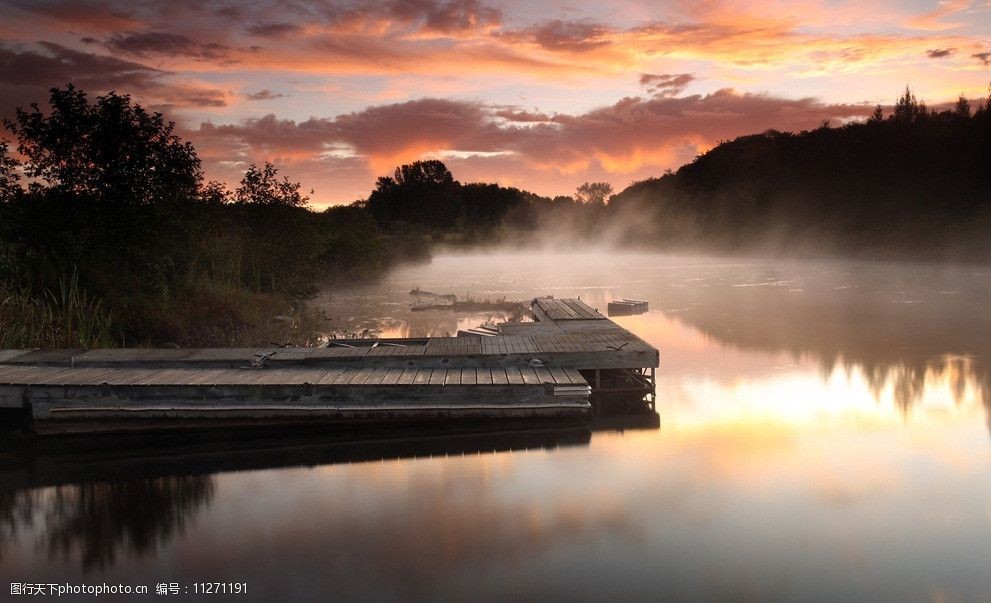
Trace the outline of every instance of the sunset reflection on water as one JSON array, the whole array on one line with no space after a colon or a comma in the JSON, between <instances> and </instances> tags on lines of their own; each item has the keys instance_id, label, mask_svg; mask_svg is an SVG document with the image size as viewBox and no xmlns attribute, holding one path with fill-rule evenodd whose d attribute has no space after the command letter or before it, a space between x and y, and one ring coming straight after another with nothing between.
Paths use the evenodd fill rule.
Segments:
<instances>
[{"instance_id":1,"label":"sunset reflection on water","mask_svg":"<svg viewBox=\"0 0 991 603\"><path fill-rule=\"evenodd\" d=\"M25 581L46 576L157 581L220 579L249 581L251 599L304 597L323 592L343 600L648 600L975 601L991 599L991 455L988 320L984 314L991 278L982 272L937 267L848 265L840 263L723 262L677 258L594 258L557 269L555 262L507 255L498 262L470 257L439 258L430 266L410 267L361 292L369 320L377 319L387 335L418 336L470 327L498 316L409 313L410 285L524 299L544 293L580 297L598 308L616 296L650 299L649 313L614 319L662 350L657 397L661 429L595 430L585 443L491 453L484 449L432 457L214 473L191 480L172 476L135 490L134 481L61 485L76 512L53 514L54 487L27 489L37 500L7 516L0 538L0 571ZM140 523L108 489L130 494L154 529ZM116 547L103 565L86 565L80 553L94 548ZM357 311L333 296L324 302L339 315Z\"/></svg>"}]
</instances>

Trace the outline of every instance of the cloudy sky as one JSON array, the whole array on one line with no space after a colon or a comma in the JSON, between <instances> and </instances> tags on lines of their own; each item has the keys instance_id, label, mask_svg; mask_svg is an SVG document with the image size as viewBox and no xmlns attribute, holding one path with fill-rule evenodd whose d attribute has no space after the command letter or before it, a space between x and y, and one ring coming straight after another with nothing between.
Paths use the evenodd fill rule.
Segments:
<instances>
[{"instance_id":1,"label":"cloudy sky","mask_svg":"<svg viewBox=\"0 0 991 603\"><path fill-rule=\"evenodd\" d=\"M460 181L490 181L550 194L570 194L582 181L606 180L617 188L676 167L722 140L767 129L802 129L864 117L878 104L891 104L907 84L929 104L987 96L991 72L991 1L854 0L680 1L369 0L362 2L290 0L172 0L159 2L95 0L0 0L0 115L9 115L15 106L45 101L47 89L70 81L93 94L117 89L170 116L199 150L208 177L235 183L248 163L272 160L314 192L314 206L348 202L367 196L377 176L389 174L397 164L421 158L442 158Z\"/></svg>"}]
</instances>

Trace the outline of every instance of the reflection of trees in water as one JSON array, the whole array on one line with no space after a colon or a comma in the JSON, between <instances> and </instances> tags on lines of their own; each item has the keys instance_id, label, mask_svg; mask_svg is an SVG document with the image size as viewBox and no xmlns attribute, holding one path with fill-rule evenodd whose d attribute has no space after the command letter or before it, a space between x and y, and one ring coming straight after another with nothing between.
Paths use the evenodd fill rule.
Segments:
<instances>
[{"instance_id":1,"label":"reflection of trees in water","mask_svg":"<svg viewBox=\"0 0 991 603\"><path fill-rule=\"evenodd\" d=\"M972 357L949 355L927 361L893 363L861 361L850 361L843 359L822 359L820 365L824 379L828 378L838 363L848 375L856 370L863 374L874 400L880 400L885 390L890 387L894 403L904 415L923 400L927 390L944 383L948 386L954 402L959 406L965 402L970 392L976 393L984 407L991 410L991 376L982 370Z\"/></svg>"},{"instance_id":2,"label":"reflection of trees in water","mask_svg":"<svg viewBox=\"0 0 991 603\"><path fill-rule=\"evenodd\" d=\"M803 263L764 273L758 268L734 268L708 274L706 287L667 288L659 297L667 307L691 308L671 317L722 343L743 350L791 354L794 358L809 357L819 364L822 376L827 379L838 365L848 373L862 372L875 398L889 387L896 406L906 414L922 400L928 387L947 382L958 405L973 392L987 410L991 427L991 341L985 334L991 331L991 313L981 312L991 295L987 276L967 270L909 264L905 265L824 263ZM772 286L780 280L788 286ZM798 274L800 279L786 280ZM800 292L788 290L800 286Z\"/></svg>"},{"instance_id":3,"label":"reflection of trees in water","mask_svg":"<svg viewBox=\"0 0 991 603\"><path fill-rule=\"evenodd\" d=\"M214 483L211 477L193 476L174 476L133 480L119 483L94 482L56 487L46 490L21 490L0 495L0 543L14 539L20 528L29 528L37 521L43 521L43 530L39 539L51 558L58 557L68 558L77 549L84 569L100 569L112 565L121 552L139 556L152 552L160 545L183 531L193 513L206 506L214 494Z\"/></svg>"},{"instance_id":4,"label":"reflection of trees in water","mask_svg":"<svg viewBox=\"0 0 991 603\"><path fill-rule=\"evenodd\" d=\"M0 560L3 556L3 544L14 540L21 529L29 528L33 523L40 496L40 492L36 490L0 490Z\"/></svg>"}]
</instances>

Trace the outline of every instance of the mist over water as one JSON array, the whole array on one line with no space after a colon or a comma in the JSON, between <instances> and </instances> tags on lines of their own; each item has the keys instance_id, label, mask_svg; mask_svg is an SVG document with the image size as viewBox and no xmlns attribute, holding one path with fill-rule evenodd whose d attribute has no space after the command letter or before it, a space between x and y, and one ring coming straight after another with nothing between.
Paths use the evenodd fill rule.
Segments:
<instances>
[{"instance_id":1,"label":"mist over water","mask_svg":"<svg viewBox=\"0 0 991 603\"><path fill-rule=\"evenodd\" d=\"M27 582L100 580L144 583L215 580L248 581L251 600L285 599L323 593L342 600L622 600L632 598L655 600L970 601L991 599L991 437L988 418L991 411L991 271L988 267L829 261L800 261L604 253L492 253L437 256L431 263L397 269L376 285L324 291L315 302L342 327L404 337L437 336L506 318L498 313L411 312L412 289L484 299L577 296L603 311L611 298L649 299L649 313L613 319L661 350L657 402L661 429L598 430L566 447L524 446L512 451L426 456L387 461L314 463L312 467L209 472L192 478L181 468L142 481L105 476L45 483L58 468L34 459L35 487L5 487L26 468L6 459L0 506L0 574Z\"/></svg>"}]
</instances>

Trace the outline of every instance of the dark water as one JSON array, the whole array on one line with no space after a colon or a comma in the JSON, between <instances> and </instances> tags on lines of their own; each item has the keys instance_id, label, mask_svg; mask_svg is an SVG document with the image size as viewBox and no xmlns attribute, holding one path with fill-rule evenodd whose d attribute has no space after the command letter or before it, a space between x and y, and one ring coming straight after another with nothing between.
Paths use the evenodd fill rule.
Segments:
<instances>
[{"instance_id":1,"label":"dark water","mask_svg":"<svg viewBox=\"0 0 991 603\"><path fill-rule=\"evenodd\" d=\"M340 446L309 440L268 444L261 450L134 458L112 452L92 459L40 453L4 458L0 497L0 576L3 582L144 583L248 582L247 600L616 600L991 601L991 379L991 268L605 255L438 257L431 265L400 270L380 286L330 292L320 302L343 324L382 329L387 336L453 333L499 316L409 312L411 288L478 297L579 296L600 309L615 296L650 299L649 314L615 319L662 350L657 397L661 429L602 429Z\"/></svg>"}]
</instances>

